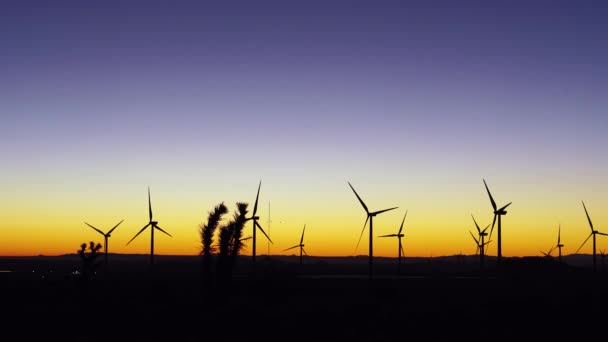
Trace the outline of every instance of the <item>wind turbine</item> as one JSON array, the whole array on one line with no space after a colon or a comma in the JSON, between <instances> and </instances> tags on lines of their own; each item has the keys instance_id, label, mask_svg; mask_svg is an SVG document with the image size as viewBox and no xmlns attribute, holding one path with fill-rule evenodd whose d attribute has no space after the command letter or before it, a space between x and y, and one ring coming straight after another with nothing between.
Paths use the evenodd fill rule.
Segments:
<instances>
[{"instance_id":1,"label":"wind turbine","mask_svg":"<svg viewBox=\"0 0 608 342\"><path fill-rule=\"evenodd\" d=\"M379 214L391 210L396 209L399 207L394 207L373 212L369 212L367 207L355 190L352 185L348 182L349 186L353 191L366 212L367 217L365 222L356 248L358 247L360 241L368 221L368 219L370 224L369 233L369 278L372 279L373 270L372 272L373 266L373 217Z\"/></svg>"},{"instance_id":2,"label":"wind turbine","mask_svg":"<svg viewBox=\"0 0 608 342\"><path fill-rule=\"evenodd\" d=\"M481 242L475 237L471 231L469 231L470 234L476 244L476 248L475 255L479 255L480 257L480 269L483 270L484 268L484 258L485 254L484 252L484 248L490 241L485 242Z\"/></svg>"},{"instance_id":3,"label":"wind turbine","mask_svg":"<svg viewBox=\"0 0 608 342\"><path fill-rule=\"evenodd\" d=\"M489 226L488 224L483 230L482 230L474 218L474 217L471 213L471 216L475 224L478 233L479 239L479 240L469 231L474 240L475 240L477 247L476 253L479 252L480 258L480 269L484 270L485 245L489 244L490 240L486 241L485 243L485 238L488 234L487 235L486 231Z\"/></svg>"},{"instance_id":4,"label":"wind turbine","mask_svg":"<svg viewBox=\"0 0 608 342\"><path fill-rule=\"evenodd\" d=\"M558 260L561 264L562 253L561 249L565 246L562 244L561 243L561 225L559 225L558 228L558 236L556 248L558 248Z\"/></svg>"},{"instance_id":5,"label":"wind turbine","mask_svg":"<svg viewBox=\"0 0 608 342\"><path fill-rule=\"evenodd\" d=\"M407 216L407 209L403 219L399 230L397 234L391 234L378 236L381 237L397 237L398 239L398 260L399 270L401 265L402 254L404 257L404 253L401 240L404 235L402 232L403 227L406 216Z\"/></svg>"},{"instance_id":6,"label":"wind turbine","mask_svg":"<svg viewBox=\"0 0 608 342\"><path fill-rule=\"evenodd\" d=\"M305 229L306 225L304 225L300 241L300 243L284 250L284 251L291 250L291 249L299 247L300 249L300 265L302 265L302 256L303 252L305 255L306 253L304 249L304 245L303 242Z\"/></svg>"},{"instance_id":7,"label":"wind turbine","mask_svg":"<svg viewBox=\"0 0 608 342\"><path fill-rule=\"evenodd\" d=\"M149 221L132 239L127 242L127 245L146 229L150 227L151 234L150 251L150 262L152 266L154 263L154 230L157 229L167 235L171 237L173 236L158 226L158 222L153 220L152 209L151 205L150 190L148 186L149 209Z\"/></svg>"},{"instance_id":8,"label":"wind turbine","mask_svg":"<svg viewBox=\"0 0 608 342\"><path fill-rule=\"evenodd\" d=\"M123 219L106 233L95 227L86 222L84 223L87 225L104 236L104 245L105 263L107 266L108 260L108 239L111 235L111 233L125 220Z\"/></svg>"},{"instance_id":9,"label":"wind turbine","mask_svg":"<svg viewBox=\"0 0 608 342\"><path fill-rule=\"evenodd\" d=\"M549 258L550 256L551 258L551 254L556 247L554 247L550 248L547 252L542 251L542 250L540 251L544 256Z\"/></svg>"},{"instance_id":10,"label":"wind turbine","mask_svg":"<svg viewBox=\"0 0 608 342\"><path fill-rule=\"evenodd\" d=\"M497 241L497 263L499 266L502 258L501 243L501 216L508 214L505 209L513 202L510 202L504 206L498 209L496 203L493 198L486 183L485 179L483 179L484 184L490 199L493 209L494 213L494 217L490 234L489 238L490 240L497 218L498 222L497 233L498 234Z\"/></svg>"},{"instance_id":11,"label":"wind turbine","mask_svg":"<svg viewBox=\"0 0 608 342\"><path fill-rule=\"evenodd\" d=\"M576 255L578 252L588 240L592 235L593 237L593 270L596 271L596 234L604 235L608 236L608 234L600 232L594 229L593 225L586 208L583 201L582 202L591 230L590 234L584 241L579 248L575 253Z\"/></svg>"},{"instance_id":12,"label":"wind turbine","mask_svg":"<svg viewBox=\"0 0 608 342\"><path fill-rule=\"evenodd\" d=\"M273 243L269 236L266 233L258 222L259 218L260 217L256 216L258 202L260 189L261 185L261 180L260 180L257 193L253 211L252 216L246 220L253 220L252 248L252 261L254 268L256 264L256 232L258 228L270 242Z\"/></svg>"}]
</instances>

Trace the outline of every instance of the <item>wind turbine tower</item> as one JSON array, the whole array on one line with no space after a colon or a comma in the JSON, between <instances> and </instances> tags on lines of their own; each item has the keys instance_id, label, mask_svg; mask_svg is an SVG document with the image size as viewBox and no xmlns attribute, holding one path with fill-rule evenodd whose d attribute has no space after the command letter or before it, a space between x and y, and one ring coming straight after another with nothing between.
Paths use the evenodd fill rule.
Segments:
<instances>
[{"instance_id":1,"label":"wind turbine tower","mask_svg":"<svg viewBox=\"0 0 608 342\"><path fill-rule=\"evenodd\" d=\"M562 253L561 249L565 246L561 243L561 225L559 225L558 228L558 236L557 243L556 247L558 248L558 260L561 264L562 258Z\"/></svg>"},{"instance_id":2,"label":"wind turbine tower","mask_svg":"<svg viewBox=\"0 0 608 342\"><path fill-rule=\"evenodd\" d=\"M484 184L490 199L493 208L494 216L489 238L490 239L497 219L498 219L497 234L497 266L500 265L502 257L501 240L501 217L507 214L507 211L505 209L513 202L511 202L500 208L497 208L496 202L494 201L486 182L484 178L483 180Z\"/></svg>"},{"instance_id":3,"label":"wind turbine tower","mask_svg":"<svg viewBox=\"0 0 608 342\"><path fill-rule=\"evenodd\" d=\"M479 251L480 259L480 269L483 270L485 269L485 247L490 241L489 239L486 243L485 238L488 234L487 235L486 231L489 226L488 224L483 230L482 230L476 221L473 215L471 215L476 227L478 233L479 239L479 240L469 231L471 235L476 243L477 247L477 251Z\"/></svg>"},{"instance_id":4,"label":"wind turbine tower","mask_svg":"<svg viewBox=\"0 0 608 342\"><path fill-rule=\"evenodd\" d=\"M367 217L362 230L357 246L358 246L359 242L369 219L369 278L371 281L373 274L373 217L381 213L395 209L399 207L394 207L373 212L369 211L366 205L350 183L351 182L347 182L361 204L367 215Z\"/></svg>"},{"instance_id":5,"label":"wind turbine tower","mask_svg":"<svg viewBox=\"0 0 608 342\"><path fill-rule=\"evenodd\" d=\"M405 219L407 215L407 209L403 219L399 230L397 234L391 234L378 236L381 237L397 237L398 239L398 260L399 272L401 267L402 254L404 257L404 253L401 239L405 236L402 232Z\"/></svg>"},{"instance_id":6,"label":"wind turbine tower","mask_svg":"<svg viewBox=\"0 0 608 342\"><path fill-rule=\"evenodd\" d=\"M575 254L577 254L579 250L583 247L590 237L593 236L593 270L595 271L597 270L596 253L596 235L598 234L608 236L608 234L601 232L598 231L594 229L592 222L585 206L584 202L582 202L585 212L587 218L590 226L591 232L578 249Z\"/></svg>"},{"instance_id":7,"label":"wind turbine tower","mask_svg":"<svg viewBox=\"0 0 608 342\"><path fill-rule=\"evenodd\" d=\"M127 242L127 246L132 241L146 229L150 227L151 238L150 243L150 264L153 265L154 263L154 231L157 230L171 237L173 236L158 226L158 222L153 220L152 207L151 208L150 190L148 186L149 209L149 221L132 239Z\"/></svg>"},{"instance_id":8,"label":"wind turbine tower","mask_svg":"<svg viewBox=\"0 0 608 342\"><path fill-rule=\"evenodd\" d=\"M260 189L261 187L261 180L260 180L258 188L255 202L253 212L251 217L247 218L247 220L252 220L253 224L252 223L253 228L252 239L252 263L255 271L256 259L256 233L258 229L263 233L270 243L273 243L269 236L266 233L258 222L260 216L256 216L257 209Z\"/></svg>"},{"instance_id":9,"label":"wind turbine tower","mask_svg":"<svg viewBox=\"0 0 608 342\"><path fill-rule=\"evenodd\" d=\"M301 266L302 264L302 255L306 253L304 249L304 244L303 242L305 230L306 225L304 225L301 236L300 243L284 250L285 251L287 251L295 248L299 248L300 250L300 259L299 261Z\"/></svg>"},{"instance_id":10,"label":"wind turbine tower","mask_svg":"<svg viewBox=\"0 0 608 342\"><path fill-rule=\"evenodd\" d=\"M106 233L95 227L86 222L84 223L87 225L104 236L104 246L105 262L106 266L108 263L108 238L110 237L112 232L125 220L123 219Z\"/></svg>"}]
</instances>

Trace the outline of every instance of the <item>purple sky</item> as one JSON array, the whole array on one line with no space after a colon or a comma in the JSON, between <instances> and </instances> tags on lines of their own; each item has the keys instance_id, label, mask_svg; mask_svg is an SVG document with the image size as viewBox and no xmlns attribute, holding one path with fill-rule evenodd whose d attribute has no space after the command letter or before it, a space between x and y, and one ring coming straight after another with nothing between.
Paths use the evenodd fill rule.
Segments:
<instances>
[{"instance_id":1,"label":"purple sky","mask_svg":"<svg viewBox=\"0 0 608 342\"><path fill-rule=\"evenodd\" d=\"M549 109L584 103L589 107L571 115L581 119L599 120L606 88L608 49L604 43L608 6L600 2L546 1L440 1L299 1L212 2L198 1L106 1L93 4L74 1L3 1L1 24L3 51L1 60L3 104L10 123L46 124L50 117L60 125L69 121L78 126L95 123L100 131L106 120L139 126L148 106L157 108L149 117L161 124L164 116L177 126L181 120L222 125L223 116L213 114L230 110L231 116L260 127L274 126L278 129L297 121L306 126L318 126L322 120L333 126L373 117L387 121L396 116L415 124L432 119L489 128L488 118L502 117L507 127L529 124L545 126L546 120L560 118L554 125L573 124L564 114ZM504 110L519 106L543 106L531 118L529 113ZM494 113L474 110L497 104ZM437 124L438 128L449 131L451 125Z\"/></svg>"}]
</instances>

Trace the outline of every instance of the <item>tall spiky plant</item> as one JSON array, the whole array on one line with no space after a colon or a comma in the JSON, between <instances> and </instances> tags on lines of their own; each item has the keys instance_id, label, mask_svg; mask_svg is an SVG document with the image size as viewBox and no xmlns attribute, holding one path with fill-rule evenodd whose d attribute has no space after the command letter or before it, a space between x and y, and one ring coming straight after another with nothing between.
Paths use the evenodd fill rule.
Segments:
<instances>
[{"instance_id":1,"label":"tall spiky plant","mask_svg":"<svg viewBox=\"0 0 608 342\"><path fill-rule=\"evenodd\" d=\"M235 260L239 253L243 250L244 246L242 237L242 233L244 225L247 220L246 216L248 212L248 203L242 202L237 202L237 213L235 213L234 222L234 228L232 244L231 253L232 264L234 264Z\"/></svg>"},{"instance_id":2,"label":"tall spiky plant","mask_svg":"<svg viewBox=\"0 0 608 342\"><path fill-rule=\"evenodd\" d=\"M211 263L212 253L216 251L213 245L213 238L223 215L227 214L228 209L222 201L210 212L207 220L207 224L201 225L200 224L199 231L202 246L201 251L203 266L203 271L205 279L207 279L211 272Z\"/></svg>"},{"instance_id":3,"label":"tall spiky plant","mask_svg":"<svg viewBox=\"0 0 608 342\"><path fill-rule=\"evenodd\" d=\"M237 211L229 222L220 228L219 235L219 253L217 267L217 272L219 280L224 284L228 283L231 277L236 257L242 249L242 232L244 225L247 220L246 216L248 203L237 202Z\"/></svg>"},{"instance_id":4,"label":"tall spiky plant","mask_svg":"<svg viewBox=\"0 0 608 342\"><path fill-rule=\"evenodd\" d=\"M219 251L216 268L217 279L220 283L224 283L227 279L229 275L229 266L231 250L234 228L235 223L231 220L219 229Z\"/></svg>"}]
</instances>

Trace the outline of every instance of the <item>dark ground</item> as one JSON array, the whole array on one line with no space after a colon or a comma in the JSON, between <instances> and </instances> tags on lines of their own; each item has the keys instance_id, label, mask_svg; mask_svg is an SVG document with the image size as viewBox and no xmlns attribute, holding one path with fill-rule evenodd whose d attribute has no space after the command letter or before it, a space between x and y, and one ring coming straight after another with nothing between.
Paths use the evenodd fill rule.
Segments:
<instances>
[{"instance_id":1,"label":"dark ground","mask_svg":"<svg viewBox=\"0 0 608 342\"><path fill-rule=\"evenodd\" d=\"M115 266L113 270L101 270L87 283L66 270L65 265L48 260L48 264L31 272L24 269L0 275L2 336L14 336L3 341L47 340L52 341L318 341L440 341L456 340L497 341L571 339L578 341L598 335L607 324L608 278L603 271L593 272L590 268L574 267L535 258L526 260L504 261L499 273L492 264L483 278L476 272L424 272L422 267L402 267L402 277L393 277L394 266L377 266L377 276L371 283L366 276L365 267L357 269L359 273L342 272L327 266L280 263L259 259L256 276L247 268L236 269L230 286L205 288L196 263L181 265L177 259L159 261L154 272L141 264ZM312 277L324 273L326 277Z\"/></svg>"}]
</instances>

